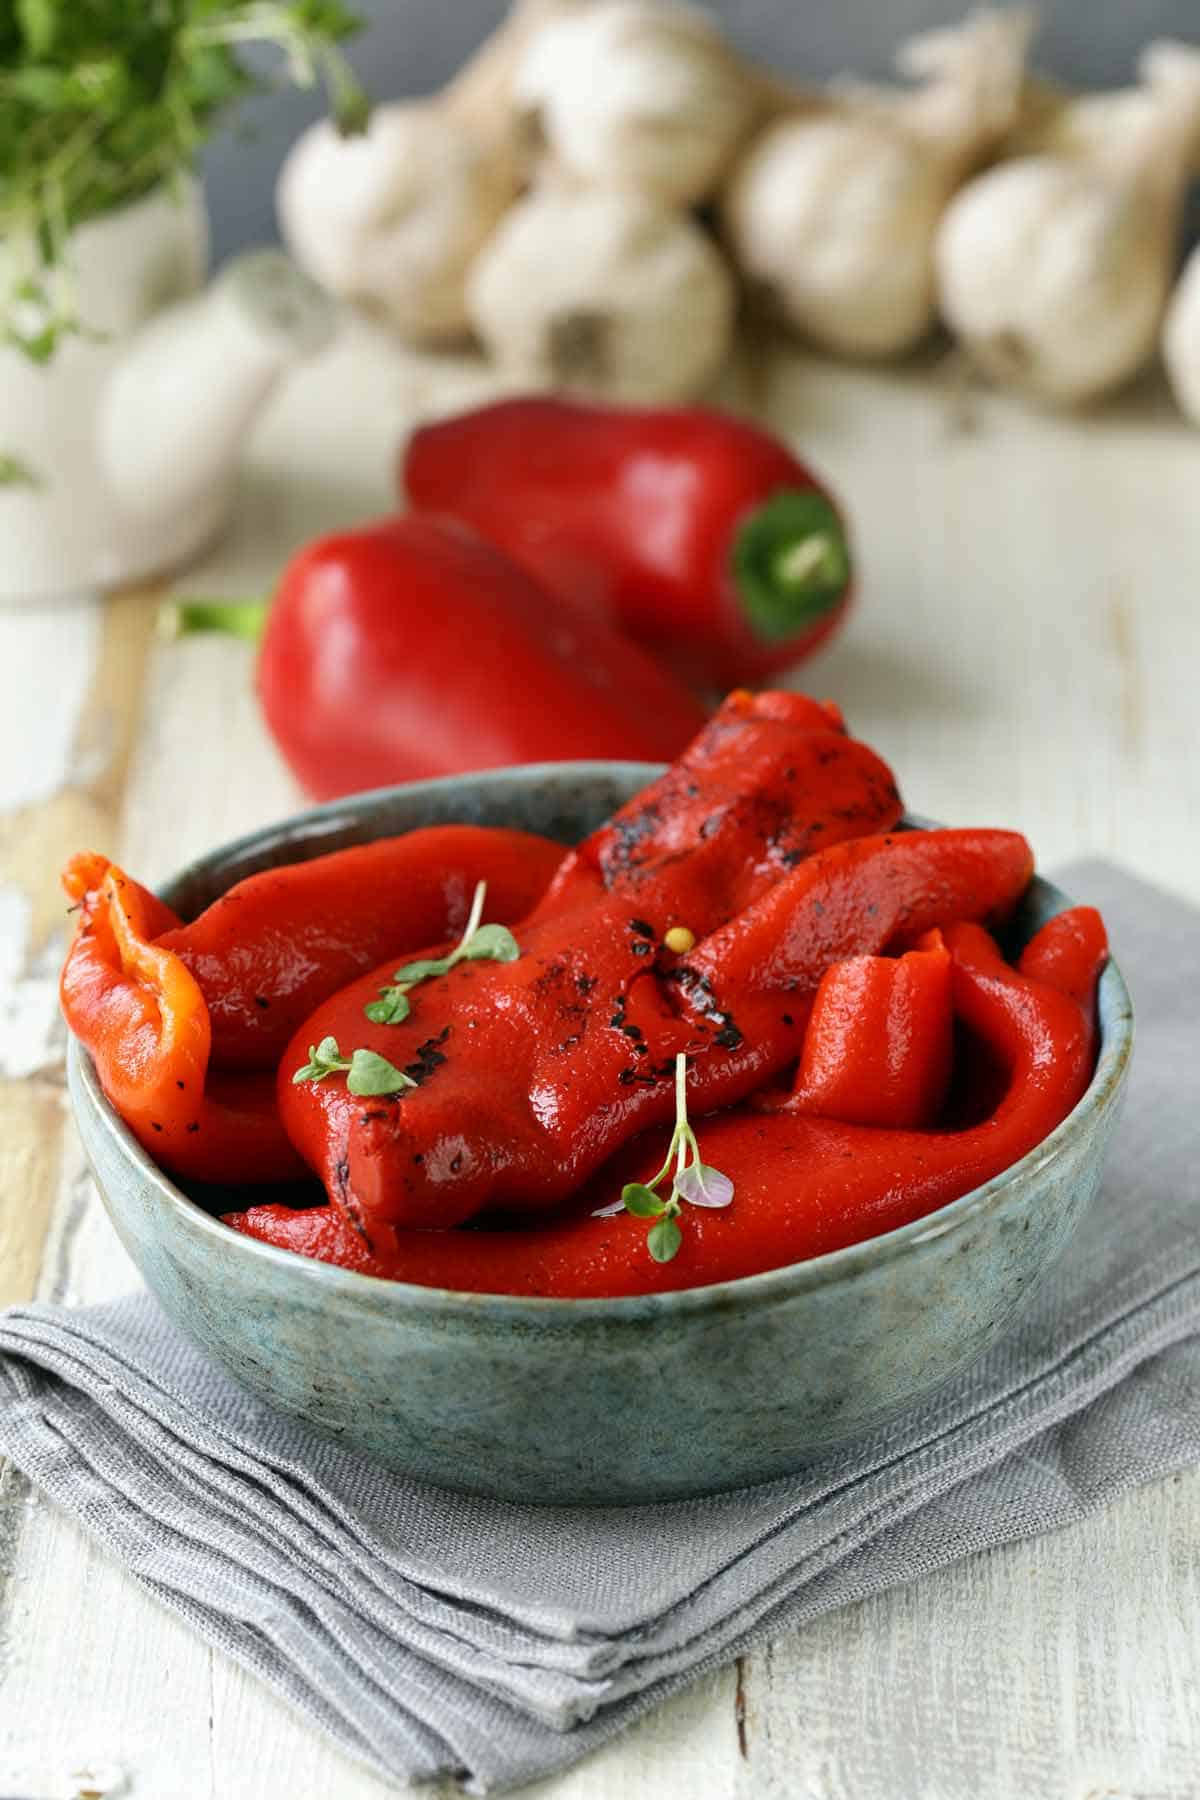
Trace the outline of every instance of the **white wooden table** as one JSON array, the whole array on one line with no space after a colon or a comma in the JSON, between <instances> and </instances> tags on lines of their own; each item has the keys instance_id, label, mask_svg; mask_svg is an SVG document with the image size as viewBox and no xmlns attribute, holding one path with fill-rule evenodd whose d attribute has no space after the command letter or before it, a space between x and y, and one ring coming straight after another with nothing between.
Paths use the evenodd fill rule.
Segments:
<instances>
[{"instance_id":1,"label":"white wooden table","mask_svg":"<svg viewBox=\"0 0 1200 1800\"><path fill-rule=\"evenodd\" d=\"M1200 438L1176 418L1155 382L1088 422L1035 417L988 396L966 431L935 364L878 375L805 360L790 350L731 382L728 399L760 403L835 479L858 520L863 589L851 628L802 680L843 703L855 729L893 761L913 809L950 822L1004 824L1027 831L1046 866L1083 851L1109 852L1200 901ZM678 1795L689 1800L1015 1800L1192 1800L1200 1786L1200 1474L1144 1490L1083 1527L976 1559L832 1616L694 1687L574 1772L530 1791L556 1800ZM38 1295L83 1302L131 1289L137 1281L92 1195L65 1108L53 986L65 924L55 871L72 848L104 849L151 883L197 852L293 808L299 798L257 719L246 647L210 639L171 647L153 638L153 595L0 616L0 1301ZM50 1800L123 1782L139 1800L371 1800L387 1791L151 1600L11 1473L0 1489L0 1794ZM179 587L193 594L265 590L285 553L318 531L389 506L391 452L413 415L488 392L481 369L406 359L361 331L346 338L277 400L250 448L234 531Z\"/></svg>"}]
</instances>

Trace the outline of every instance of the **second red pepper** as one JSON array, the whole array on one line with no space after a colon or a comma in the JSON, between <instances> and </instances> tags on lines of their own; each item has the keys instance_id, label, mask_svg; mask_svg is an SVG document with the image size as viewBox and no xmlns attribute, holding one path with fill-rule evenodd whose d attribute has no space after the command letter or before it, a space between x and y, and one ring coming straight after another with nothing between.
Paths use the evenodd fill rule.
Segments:
<instances>
[{"instance_id":1,"label":"second red pepper","mask_svg":"<svg viewBox=\"0 0 1200 1800\"><path fill-rule=\"evenodd\" d=\"M401 459L400 484L414 508L467 523L566 601L590 605L694 679L723 688L758 680L811 654L835 629L849 600L851 564L844 521L829 491L779 440L747 421L706 409L651 410L602 406L554 397L530 396L500 402L423 427L413 435Z\"/></svg>"}]
</instances>

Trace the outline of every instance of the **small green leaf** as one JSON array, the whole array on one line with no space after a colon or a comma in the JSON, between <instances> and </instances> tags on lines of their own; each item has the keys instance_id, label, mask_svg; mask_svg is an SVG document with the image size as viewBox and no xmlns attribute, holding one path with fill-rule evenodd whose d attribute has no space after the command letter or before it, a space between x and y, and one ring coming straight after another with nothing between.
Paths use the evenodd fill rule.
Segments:
<instances>
[{"instance_id":1,"label":"small green leaf","mask_svg":"<svg viewBox=\"0 0 1200 1800\"><path fill-rule=\"evenodd\" d=\"M625 1209L636 1217L659 1217L666 1209L666 1203L648 1186L638 1183L626 1184L622 1191L622 1199Z\"/></svg>"},{"instance_id":2,"label":"small green leaf","mask_svg":"<svg viewBox=\"0 0 1200 1800\"><path fill-rule=\"evenodd\" d=\"M428 979L432 979L446 974L451 965L451 958L418 960L394 970L393 979L395 983L410 987Z\"/></svg>"},{"instance_id":3,"label":"small green leaf","mask_svg":"<svg viewBox=\"0 0 1200 1800\"><path fill-rule=\"evenodd\" d=\"M354 1051L349 1067L347 1087L352 1094L362 1097L389 1095L417 1085L413 1080L376 1052L360 1048Z\"/></svg>"},{"instance_id":4,"label":"small green leaf","mask_svg":"<svg viewBox=\"0 0 1200 1800\"><path fill-rule=\"evenodd\" d=\"M682 1233L675 1217L669 1213L658 1219L651 1227L647 1235L647 1246L653 1259L660 1263L666 1263L673 1259L679 1250L682 1240Z\"/></svg>"},{"instance_id":5,"label":"small green leaf","mask_svg":"<svg viewBox=\"0 0 1200 1800\"><path fill-rule=\"evenodd\" d=\"M463 948L462 955L468 960L491 960L503 963L513 962L520 957L519 946L510 930L501 924L487 924L478 928Z\"/></svg>"},{"instance_id":6,"label":"small green leaf","mask_svg":"<svg viewBox=\"0 0 1200 1800\"><path fill-rule=\"evenodd\" d=\"M364 1006L364 1014L372 1023L385 1024L398 1024L407 1019L412 1009L405 990L400 987L390 987L381 990L379 999Z\"/></svg>"},{"instance_id":7,"label":"small green leaf","mask_svg":"<svg viewBox=\"0 0 1200 1800\"><path fill-rule=\"evenodd\" d=\"M16 0L14 9L26 48L31 59L40 61L48 55L55 40L59 11L53 0Z\"/></svg>"},{"instance_id":8,"label":"small green leaf","mask_svg":"<svg viewBox=\"0 0 1200 1800\"><path fill-rule=\"evenodd\" d=\"M294 1084L309 1081L319 1081L332 1073L347 1070L351 1065L349 1061L342 1057L336 1039L327 1035L318 1045L309 1047L309 1062L294 1072L292 1079Z\"/></svg>"}]
</instances>

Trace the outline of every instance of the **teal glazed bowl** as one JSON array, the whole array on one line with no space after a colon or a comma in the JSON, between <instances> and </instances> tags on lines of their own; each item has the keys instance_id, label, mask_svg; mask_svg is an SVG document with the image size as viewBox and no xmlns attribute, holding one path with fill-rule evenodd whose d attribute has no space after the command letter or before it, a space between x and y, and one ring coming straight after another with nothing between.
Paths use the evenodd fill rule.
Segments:
<instances>
[{"instance_id":1,"label":"teal glazed bowl","mask_svg":"<svg viewBox=\"0 0 1200 1800\"><path fill-rule=\"evenodd\" d=\"M931 1215L885 1235L810 1261L706 1288L636 1298L569 1300L482 1295L388 1282L302 1258L231 1232L214 1217L245 1197L187 1195L154 1165L103 1098L88 1055L72 1043L68 1074L79 1130L113 1224L148 1285L174 1323L262 1399L411 1476L505 1500L550 1503L644 1503L720 1490L793 1471L815 1454L883 1422L976 1360L1010 1324L1069 1240L1097 1188L1131 1054L1132 1012L1125 981L1111 963L1100 981L1101 1048L1095 1076L1077 1108L1041 1145L1002 1175ZM187 918L248 873L434 822L514 824L572 843L659 772L648 765L594 763L519 768L409 785L315 809L202 857L163 891ZM1056 887L1035 879L1013 931L1017 943L1070 902ZM651 1371L655 1404L644 1404Z\"/></svg>"}]
</instances>

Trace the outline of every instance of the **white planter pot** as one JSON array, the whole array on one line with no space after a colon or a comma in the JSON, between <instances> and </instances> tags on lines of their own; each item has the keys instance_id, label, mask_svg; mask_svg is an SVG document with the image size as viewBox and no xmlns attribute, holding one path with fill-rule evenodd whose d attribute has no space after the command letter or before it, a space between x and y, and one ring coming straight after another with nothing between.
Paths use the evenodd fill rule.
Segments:
<instances>
[{"instance_id":1,"label":"white planter pot","mask_svg":"<svg viewBox=\"0 0 1200 1800\"><path fill-rule=\"evenodd\" d=\"M192 554L217 531L228 511L240 443L255 413L284 369L326 342L334 326L332 304L278 251L253 252L229 265L209 289L201 293L208 250L207 218L200 189L189 181L176 192L161 189L78 230L70 243L80 313L89 335L65 340L49 364L39 367L14 348L0 347L0 455L14 456L36 481L0 484L0 601L20 602L126 582L168 569ZM6 278L0 244L0 282Z\"/></svg>"}]
</instances>

